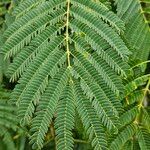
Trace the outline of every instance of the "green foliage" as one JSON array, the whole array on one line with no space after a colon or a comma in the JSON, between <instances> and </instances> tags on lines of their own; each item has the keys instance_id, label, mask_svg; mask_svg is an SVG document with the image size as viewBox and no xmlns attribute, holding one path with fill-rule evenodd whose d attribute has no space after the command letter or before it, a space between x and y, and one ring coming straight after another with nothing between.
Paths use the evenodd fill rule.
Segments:
<instances>
[{"instance_id":1,"label":"green foliage","mask_svg":"<svg viewBox=\"0 0 150 150\"><path fill-rule=\"evenodd\" d=\"M147 23L150 24L150 1L148 0L142 0L141 3L143 6L143 12L146 18L145 18Z\"/></svg>"},{"instance_id":2,"label":"green foliage","mask_svg":"<svg viewBox=\"0 0 150 150\"><path fill-rule=\"evenodd\" d=\"M6 3L7 4L11 3L9 2L11 1L4 1L6 2L3 1L1 2L0 3L0 35L1 33L0 38L0 47L1 47L3 43L2 40L2 36L1 36L3 32L5 29L5 22L4 24L5 19L4 18L7 13ZM3 57L4 57L0 52L0 83L2 83L3 79L3 75L5 74L8 62L9 61L3 61Z\"/></svg>"},{"instance_id":3,"label":"green foliage","mask_svg":"<svg viewBox=\"0 0 150 150\"><path fill-rule=\"evenodd\" d=\"M0 128L3 130L2 135L8 148L17 149L16 144L12 138L10 128L15 131L19 128L18 119L21 126L28 128L27 134L33 149L44 149L49 148L61 150L69 150L76 149L77 145L81 149L108 150L106 149L114 150L135 149L148 150L150 141L150 121L149 96L150 76L148 68L148 62L150 39L149 27L142 12L147 8L142 8L139 0L131 0L127 1L121 0L112 1L106 0L24 0L19 3L14 1L11 2L12 9L8 18L3 10L3 20L6 20L6 27L1 39L2 42L0 48L2 56L6 60L12 59L5 75L11 82L15 82L15 86L10 97L9 103L1 103L0 108ZM21 149L30 149L28 143L25 147L25 138L19 138L19 145L23 142L24 147ZM88 146L82 146L76 143L81 143ZM2 6L7 6L2 2Z\"/></svg>"},{"instance_id":4,"label":"green foliage","mask_svg":"<svg viewBox=\"0 0 150 150\"><path fill-rule=\"evenodd\" d=\"M111 143L110 148L115 149L121 149L123 146L124 148L123 149L126 149L127 143L126 144L127 140L130 147L130 149L133 149L134 145L134 143L136 140L136 138L139 145L139 146L141 150L148 149L149 144L149 139L148 137L150 132L149 127L150 122L149 121L149 117L150 115L148 111L147 110L149 107L147 103L147 98L146 96L149 92L150 79L150 75L148 74L149 75L144 75L134 79L133 80L134 76L131 77L133 77L131 81L130 82L129 78L125 86L125 94L123 100L124 108L125 108L124 112L120 117L120 121L122 125L120 128L120 132L117 136L115 140L114 138ZM128 129L129 124L132 125L136 126L136 128L134 127ZM129 140L131 143L131 138L133 143L131 144L132 143L129 144ZM127 128L127 130L125 129L123 128ZM145 86L146 84L146 88Z\"/></svg>"},{"instance_id":5,"label":"green foliage","mask_svg":"<svg viewBox=\"0 0 150 150\"><path fill-rule=\"evenodd\" d=\"M143 128L139 128L138 131L137 135L140 148L142 149L140 150L146 150L150 149L150 145L149 141L150 137L150 133L145 129Z\"/></svg>"},{"instance_id":6,"label":"green foliage","mask_svg":"<svg viewBox=\"0 0 150 150\"><path fill-rule=\"evenodd\" d=\"M142 8L139 0L129 0L125 2L124 0L116 0L117 2L117 13L118 15L126 24L125 38L129 40L127 41L132 45L131 48L133 53L132 58L135 59L139 59L143 61L147 60L149 55L150 49L149 50L150 40L150 36L149 27L144 17Z\"/></svg>"},{"instance_id":7,"label":"green foliage","mask_svg":"<svg viewBox=\"0 0 150 150\"><path fill-rule=\"evenodd\" d=\"M0 88L0 130L1 128L0 136L5 145L7 149L10 149L15 150L15 145L12 138L13 138L10 131L13 130L11 131L16 131L18 128L17 123L18 125L18 120L16 116L15 111L16 107L14 107L9 104L8 105L8 101L10 94L9 92L4 90L5 89Z\"/></svg>"}]
</instances>

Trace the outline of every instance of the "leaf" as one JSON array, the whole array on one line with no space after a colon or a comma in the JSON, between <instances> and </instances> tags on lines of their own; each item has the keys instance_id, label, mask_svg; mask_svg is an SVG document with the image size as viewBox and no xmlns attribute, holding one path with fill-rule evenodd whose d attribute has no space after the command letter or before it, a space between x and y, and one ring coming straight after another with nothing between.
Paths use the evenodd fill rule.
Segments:
<instances>
[{"instance_id":1,"label":"leaf","mask_svg":"<svg viewBox=\"0 0 150 150\"><path fill-rule=\"evenodd\" d=\"M112 142L109 147L110 149L111 150L120 150L123 145L135 134L137 129L137 125L133 124L129 124L131 125L126 126L124 130L123 128L123 132L122 130Z\"/></svg>"},{"instance_id":2,"label":"leaf","mask_svg":"<svg viewBox=\"0 0 150 150\"><path fill-rule=\"evenodd\" d=\"M108 149L104 127L107 132L117 133L119 125L119 116L123 110L121 103L119 100L119 96L124 93L124 88L120 76L126 77L129 67L127 63L129 56L131 53L124 42L122 37L125 25L119 17L107 8L103 3L90 0L42 0L24 0L14 9L15 20L5 32L3 36L4 44L1 51L5 54L5 59L12 58L12 62L8 69L8 73L12 81L18 82L12 93L11 102L19 107L17 110L21 125L31 124L31 135L30 142L35 149L42 149L46 134L53 119L55 120L55 126L57 149L73 149L73 141L72 130L74 127L75 110L79 114L91 142L92 147L96 150L103 149ZM76 82L79 85L76 87ZM82 107L85 112L82 112ZM82 98L86 100L84 102Z\"/></svg>"},{"instance_id":3,"label":"leaf","mask_svg":"<svg viewBox=\"0 0 150 150\"><path fill-rule=\"evenodd\" d=\"M140 129L139 127L137 134L139 145L141 149L142 150L149 150L150 148L150 143L149 138L150 140L150 135L149 131L141 127Z\"/></svg>"},{"instance_id":4,"label":"leaf","mask_svg":"<svg viewBox=\"0 0 150 150\"><path fill-rule=\"evenodd\" d=\"M132 58L135 59L139 59L143 61L147 60L150 52L149 48L150 42L150 35L149 28L148 24L145 23L144 15L141 13L142 9L139 0L130 0L126 1L122 0L116 0L117 4L117 13L120 18L126 23L126 29L125 36L127 40L128 38L128 43L130 43L133 50L132 49L133 54Z\"/></svg>"}]
</instances>

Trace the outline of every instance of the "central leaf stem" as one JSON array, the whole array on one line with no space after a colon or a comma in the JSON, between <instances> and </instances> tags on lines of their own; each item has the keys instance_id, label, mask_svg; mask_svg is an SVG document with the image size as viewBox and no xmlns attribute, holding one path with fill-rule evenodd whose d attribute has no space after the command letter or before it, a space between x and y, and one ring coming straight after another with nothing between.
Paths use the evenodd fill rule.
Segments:
<instances>
[{"instance_id":1,"label":"central leaf stem","mask_svg":"<svg viewBox=\"0 0 150 150\"><path fill-rule=\"evenodd\" d=\"M71 67L70 60L70 56L69 43L69 22L70 8L70 0L67 0L67 15L66 28L66 39L67 53L68 67Z\"/></svg>"}]
</instances>

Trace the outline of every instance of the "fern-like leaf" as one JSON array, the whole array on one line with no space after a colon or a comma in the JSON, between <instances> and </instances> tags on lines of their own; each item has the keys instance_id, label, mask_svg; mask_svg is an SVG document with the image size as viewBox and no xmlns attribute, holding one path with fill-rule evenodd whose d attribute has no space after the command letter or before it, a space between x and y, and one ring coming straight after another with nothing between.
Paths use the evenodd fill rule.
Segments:
<instances>
[{"instance_id":1,"label":"fern-like leaf","mask_svg":"<svg viewBox=\"0 0 150 150\"><path fill-rule=\"evenodd\" d=\"M126 1L122 0L116 0L117 4L117 13L120 18L126 23L126 28L125 36L128 40L128 42L132 45L133 53L133 59L139 59L143 61L147 60L148 57L150 52L149 48L150 40L150 36L149 27L145 20L144 21L144 16L142 13L142 8L139 0L130 0Z\"/></svg>"},{"instance_id":2,"label":"fern-like leaf","mask_svg":"<svg viewBox=\"0 0 150 150\"><path fill-rule=\"evenodd\" d=\"M120 133L118 135L112 142L110 145L110 150L120 150L127 141L135 134L137 129L137 125L136 124L133 124L126 126L125 129L122 129L124 130Z\"/></svg>"},{"instance_id":3,"label":"fern-like leaf","mask_svg":"<svg viewBox=\"0 0 150 150\"><path fill-rule=\"evenodd\" d=\"M122 126L124 126L131 123L136 117L139 112L139 111L138 107L134 107L132 108L129 110L128 110L120 116L120 121Z\"/></svg>"},{"instance_id":4,"label":"fern-like leaf","mask_svg":"<svg viewBox=\"0 0 150 150\"><path fill-rule=\"evenodd\" d=\"M75 108L75 98L73 89L72 85L68 85L70 86L67 86L63 93L63 99L61 99L59 104L58 105L57 115L56 118L55 122L56 136L56 145L58 150L71 150L73 147L73 140L72 130L74 126Z\"/></svg>"},{"instance_id":5,"label":"fern-like leaf","mask_svg":"<svg viewBox=\"0 0 150 150\"><path fill-rule=\"evenodd\" d=\"M140 150L149 150L150 148L150 139L149 141L150 137L150 134L148 130L143 128L139 128L138 131L137 135L140 148L142 149Z\"/></svg>"},{"instance_id":6,"label":"fern-like leaf","mask_svg":"<svg viewBox=\"0 0 150 150\"><path fill-rule=\"evenodd\" d=\"M55 111L59 99L63 90L67 84L68 80L68 70L63 70L50 81L48 86L46 90L41 99L41 101L37 109L38 109L36 116L33 120L33 124L31 128L31 131L34 132L34 133L31 138L31 143L34 143L33 147L41 148L43 144L45 133L47 133L49 124L51 121ZM55 87L55 89L52 88Z\"/></svg>"},{"instance_id":7,"label":"fern-like leaf","mask_svg":"<svg viewBox=\"0 0 150 150\"><path fill-rule=\"evenodd\" d=\"M98 118L95 111L94 110L91 106L90 101L86 100L85 96L83 95L81 91L82 91L81 86L80 88L79 83L76 83L75 87L75 94L77 106L77 111L78 111L84 126L86 131L89 136L90 140L92 141L92 145L94 149L95 150L108 149L107 147L106 134L105 134L103 126L102 127L101 123Z\"/></svg>"},{"instance_id":8,"label":"fern-like leaf","mask_svg":"<svg viewBox=\"0 0 150 150\"><path fill-rule=\"evenodd\" d=\"M31 123L31 142L34 148L41 149L48 129L53 117L56 118L55 123L57 149L73 149L73 140L71 132L74 126L74 111L77 109L93 147L95 150L108 149L108 145L106 141L104 127L110 132L117 133L120 124L119 120L119 116L122 112L122 106L119 100L119 96L124 93L124 87L119 76L126 77L127 70L129 69L127 62L130 52L127 47L122 38L125 25L120 19L101 2L90 0L30 0L20 1L19 6L14 9L15 20L12 24L6 31L3 36L4 44L2 50L6 59L10 57L14 59L9 68L8 73L12 81L18 81L10 100L18 105L18 114L22 125ZM76 86L76 82L79 84Z\"/></svg>"}]
</instances>

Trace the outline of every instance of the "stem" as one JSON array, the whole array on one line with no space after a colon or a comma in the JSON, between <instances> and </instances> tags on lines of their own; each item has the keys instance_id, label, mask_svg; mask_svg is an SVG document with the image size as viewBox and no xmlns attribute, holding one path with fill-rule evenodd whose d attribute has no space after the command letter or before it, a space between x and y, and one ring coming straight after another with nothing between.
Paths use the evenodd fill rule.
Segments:
<instances>
[{"instance_id":1,"label":"stem","mask_svg":"<svg viewBox=\"0 0 150 150\"><path fill-rule=\"evenodd\" d=\"M139 105L139 108L140 110L143 106L143 101L145 97L147 92L149 89L150 83L150 79L149 79L146 86L144 90L144 95L142 100L141 101Z\"/></svg>"},{"instance_id":2,"label":"stem","mask_svg":"<svg viewBox=\"0 0 150 150\"><path fill-rule=\"evenodd\" d=\"M143 64L149 63L150 61L150 60L146 61L145 61L138 64L130 68L130 70L134 68Z\"/></svg>"},{"instance_id":3,"label":"stem","mask_svg":"<svg viewBox=\"0 0 150 150\"><path fill-rule=\"evenodd\" d=\"M150 81L150 79L149 79L146 86L144 90L144 98L146 95L147 91L149 91Z\"/></svg>"},{"instance_id":4,"label":"stem","mask_svg":"<svg viewBox=\"0 0 150 150\"><path fill-rule=\"evenodd\" d=\"M66 28L66 39L67 53L68 67L71 67L70 59L70 55L69 44L69 22L70 8L70 0L67 0L67 15Z\"/></svg>"},{"instance_id":5,"label":"stem","mask_svg":"<svg viewBox=\"0 0 150 150\"><path fill-rule=\"evenodd\" d=\"M140 0L140 6L141 12L143 16L145 24L149 24L149 23L144 13L144 11L141 5L142 0L141 2ZM150 29L149 30L150 32Z\"/></svg>"},{"instance_id":6,"label":"stem","mask_svg":"<svg viewBox=\"0 0 150 150\"><path fill-rule=\"evenodd\" d=\"M138 107L138 108L140 111L143 106L143 102L144 98L145 97L147 92L149 89L150 83L150 79L149 79L146 86L144 90L144 94L143 98L139 104ZM139 115L137 115L134 121L135 124L138 124L139 122Z\"/></svg>"},{"instance_id":7,"label":"stem","mask_svg":"<svg viewBox=\"0 0 150 150\"><path fill-rule=\"evenodd\" d=\"M87 144L90 142L78 139L74 139L75 144L76 143L80 143Z\"/></svg>"}]
</instances>

